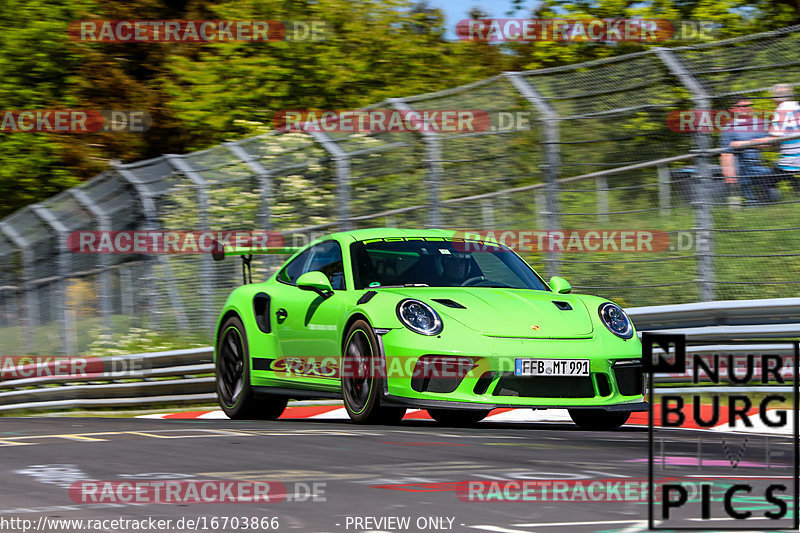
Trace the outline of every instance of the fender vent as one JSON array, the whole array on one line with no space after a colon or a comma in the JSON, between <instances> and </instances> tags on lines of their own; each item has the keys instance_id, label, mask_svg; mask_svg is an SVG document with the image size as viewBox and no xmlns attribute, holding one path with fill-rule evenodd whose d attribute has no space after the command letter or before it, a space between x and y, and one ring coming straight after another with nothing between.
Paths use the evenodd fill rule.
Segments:
<instances>
[{"instance_id":1,"label":"fender vent","mask_svg":"<svg viewBox=\"0 0 800 533\"><path fill-rule=\"evenodd\" d=\"M571 305L567 302L559 301L553 301L554 305L560 309L560 310L565 311L571 310L573 309Z\"/></svg>"},{"instance_id":2,"label":"fender vent","mask_svg":"<svg viewBox=\"0 0 800 533\"><path fill-rule=\"evenodd\" d=\"M271 333L270 312L270 297L266 293L260 292L255 295L253 301L253 305L255 320L259 330L265 333Z\"/></svg>"},{"instance_id":3,"label":"fender vent","mask_svg":"<svg viewBox=\"0 0 800 533\"><path fill-rule=\"evenodd\" d=\"M463 309L467 308L461 304L450 299L433 299L431 300L451 308Z\"/></svg>"},{"instance_id":4,"label":"fender vent","mask_svg":"<svg viewBox=\"0 0 800 533\"><path fill-rule=\"evenodd\" d=\"M365 293L358 299L357 304L359 305L364 304L370 301L375 294L377 294L377 291L374 291L370 290Z\"/></svg>"}]
</instances>

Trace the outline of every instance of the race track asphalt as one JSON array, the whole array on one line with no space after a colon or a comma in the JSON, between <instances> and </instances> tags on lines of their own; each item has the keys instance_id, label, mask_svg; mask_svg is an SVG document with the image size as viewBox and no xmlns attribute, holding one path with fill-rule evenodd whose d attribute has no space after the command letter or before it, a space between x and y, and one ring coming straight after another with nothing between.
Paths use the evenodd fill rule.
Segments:
<instances>
[{"instance_id":1,"label":"race track asphalt","mask_svg":"<svg viewBox=\"0 0 800 533\"><path fill-rule=\"evenodd\" d=\"M247 421L211 420L172 420L42 417L1 419L0 531L21 531L19 519L40 531L130 531L107 526L97 529L60 527L52 519L170 519L171 525L156 531L272 531L263 527L245 528L242 519L278 517L278 531L322 532L419 531L495 532L499 533L634 532L647 530L648 504L638 496L624 501L463 501L455 487L466 480L605 480L648 479L648 428L628 427L612 432L586 432L571 424L483 422L471 428L446 428L427 421L406 420L400 426L358 426L345 421L313 420ZM792 458L790 438L750 436L744 449L742 436L728 436L726 445L719 446L719 435L689 431L658 430L668 445L664 455L677 457L656 465L655 477L730 473L730 460L740 458L736 475L778 479L789 470ZM252 503L186 503L84 502L80 496L71 497L69 487L88 480L121 482L207 480L226 481L278 481L286 488L289 500ZM703 465L697 465L698 435L703 435ZM204 519L188 529L185 519ZM316 501L306 493L316 483ZM399 517L401 522L387 522L389 517ZM184 528L176 527L182 517Z\"/></svg>"}]
</instances>

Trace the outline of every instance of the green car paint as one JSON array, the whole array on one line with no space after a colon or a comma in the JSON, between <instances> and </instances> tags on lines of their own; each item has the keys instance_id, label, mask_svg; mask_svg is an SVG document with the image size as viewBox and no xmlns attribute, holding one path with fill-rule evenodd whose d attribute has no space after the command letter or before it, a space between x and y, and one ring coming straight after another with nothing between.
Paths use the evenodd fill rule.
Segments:
<instances>
[{"instance_id":1,"label":"green car paint","mask_svg":"<svg viewBox=\"0 0 800 533\"><path fill-rule=\"evenodd\" d=\"M619 382L615 362L640 371L641 345L631 325L630 339L612 333L597 309L608 300L590 295L569 294L569 285L564 279L552 280L563 292L554 292L541 280L542 289L479 286L486 277L475 286L387 286L376 281L365 282L357 289L352 255L354 243L413 241L447 242L458 238L455 232L440 230L406 230L382 228L335 233L316 240L292 255L285 264L265 282L242 285L231 292L220 314L217 337L226 319L237 315L245 327L250 385L255 390L298 398L342 396L342 384L337 374L349 326L357 319L364 319L376 333L389 377L382 382L381 402L390 405L424 408L489 409L495 407L589 408L619 412L647 410L640 383L635 391ZM589 359L591 376L582 382L584 387L590 383L591 393L577 395L567 391L539 396L504 385L531 378L513 375L516 358ZM409 369L422 355L465 356L473 360L475 367L451 391L437 392L435 387L413 387L410 372L390 373L393 367ZM290 282L288 269L301 270L302 253L313 258L311 250L335 249L337 243L341 249L342 272L334 290L325 291L324 274L312 271L303 275L314 282L302 289ZM410 330L399 318L398 305L404 299L420 300L439 315L443 327L439 334L427 335ZM268 313L258 324L253 300L259 295L269 298ZM535 377L543 384L556 383L557 377ZM234 253L250 253L242 248ZM570 384L569 378L557 382Z\"/></svg>"}]
</instances>

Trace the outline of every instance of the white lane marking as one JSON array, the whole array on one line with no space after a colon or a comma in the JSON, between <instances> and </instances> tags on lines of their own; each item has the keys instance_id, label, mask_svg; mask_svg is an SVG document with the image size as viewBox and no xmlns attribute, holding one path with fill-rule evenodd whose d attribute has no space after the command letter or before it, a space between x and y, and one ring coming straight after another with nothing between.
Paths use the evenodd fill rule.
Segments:
<instances>
[{"instance_id":1,"label":"white lane marking","mask_svg":"<svg viewBox=\"0 0 800 533\"><path fill-rule=\"evenodd\" d=\"M572 422L566 409L534 410L527 408L521 408L492 415L485 419L498 422L554 422L567 421Z\"/></svg>"},{"instance_id":2,"label":"white lane marking","mask_svg":"<svg viewBox=\"0 0 800 533\"><path fill-rule=\"evenodd\" d=\"M215 410L217 411L212 411L198 416L197 419L228 419L227 415L225 415L223 411L219 410Z\"/></svg>"},{"instance_id":3,"label":"white lane marking","mask_svg":"<svg viewBox=\"0 0 800 533\"><path fill-rule=\"evenodd\" d=\"M479 529L492 532L499 533L533 533L530 531L526 530L510 529L498 526L488 525L471 525L470 528Z\"/></svg>"},{"instance_id":4,"label":"white lane marking","mask_svg":"<svg viewBox=\"0 0 800 533\"><path fill-rule=\"evenodd\" d=\"M495 422L538 423L571 423L571 419L566 409L551 409L534 411L528 408L520 408L488 416L485 420ZM755 420L753 428L739 427L730 428L726 425L720 425L709 430L720 433L744 433L762 436L791 436L793 432L793 418L789 416L788 425L777 428L768 427L759 420ZM313 419L336 420L349 420L346 410L344 407L327 412L307 417ZM220 419L225 420L229 418L220 410L216 410L194 417L198 419ZM160 414L139 415L135 418L164 419L167 415L176 413L164 413ZM706 432L710 429L702 428L670 428L670 430L697 431ZM0 439L0 445L15 445L20 443L7 443ZM646 427L646 425L630 424L625 427ZM416 421L430 421L426 419L412 419ZM420 411L417 409L411 409L407 412Z\"/></svg>"},{"instance_id":5,"label":"white lane marking","mask_svg":"<svg viewBox=\"0 0 800 533\"><path fill-rule=\"evenodd\" d=\"M596 525L627 524L643 524L647 525L647 521L639 519L640 520L614 520L592 521L561 522L533 523L511 524L515 527L542 527L565 526Z\"/></svg>"},{"instance_id":6,"label":"white lane marking","mask_svg":"<svg viewBox=\"0 0 800 533\"><path fill-rule=\"evenodd\" d=\"M647 520L642 520L637 523L631 525L624 529L619 532L621 533L639 533L644 532L649 530L649 524Z\"/></svg>"},{"instance_id":7,"label":"white lane marking","mask_svg":"<svg viewBox=\"0 0 800 533\"><path fill-rule=\"evenodd\" d=\"M308 418L313 419L339 419L343 420L350 419L345 408L341 407L333 410L308 417Z\"/></svg>"},{"instance_id":8,"label":"white lane marking","mask_svg":"<svg viewBox=\"0 0 800 533\"><path fill-rule=\"evenodd\" d=\"M33 477L35 481L45 484L52 484L64 488L70 488L73 482L89 480L88 475L83 472L77 464L38 464L36 465L30 465L22 469L14 470L14 473Z\"/></svg>"}]
</instances>

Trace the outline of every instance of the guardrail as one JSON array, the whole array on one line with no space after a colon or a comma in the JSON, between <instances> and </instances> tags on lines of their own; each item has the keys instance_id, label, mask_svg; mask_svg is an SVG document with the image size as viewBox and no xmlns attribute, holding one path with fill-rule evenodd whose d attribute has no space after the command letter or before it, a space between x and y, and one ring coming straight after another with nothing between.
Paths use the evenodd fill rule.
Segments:
<instances>
[{"instance_id":1,"label":"guardrail","mask_svg":"<svg viewBox=\"0 0 800 533\"><path fill-rule=\"evenodd\" d=\"M216 401L212 362L213 350L211 346L191 349L85 359L87 371L66 375L40 375L0 381L0 413L10 411L116 407L208 403ZM20 373L47 374L53 371L45 364L21 366Z\"/></svg>"},{"instance_id":2,"label":"guardrail","mask_svg":"<svg viewBox=\"0 0 800 533\"><path fill-rule=\"evenodd\" d=\"M79 375L25 377L0 381L0 412L59 410L75 408L112 408L207 403L216 401L212 359L212 346L182 350L114 356L101 358L103 370ZM800 298L724 301L633 308L626 310L639 331L656 331L686 334L689 340L701 342L707 338L713 341L751 339L800 338ZM759 344L755 342L732 347L713 344L688 347L691 352L709 354L734 351L792 356L792 345ZM665 382L685 381L679 376L664 377Z\"/></svg>"}]
</instances>

